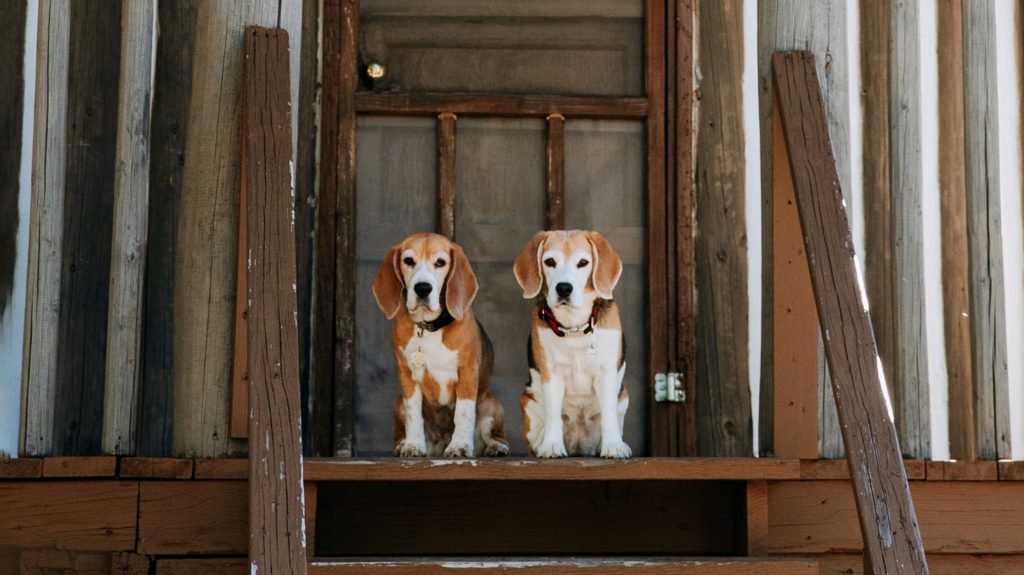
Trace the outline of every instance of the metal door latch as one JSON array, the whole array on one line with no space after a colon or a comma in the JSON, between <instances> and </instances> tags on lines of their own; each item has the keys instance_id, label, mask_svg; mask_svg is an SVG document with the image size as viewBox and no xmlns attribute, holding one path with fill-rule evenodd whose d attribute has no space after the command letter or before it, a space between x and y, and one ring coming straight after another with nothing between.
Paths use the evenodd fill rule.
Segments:
<instances>
[{"instance_id":1,"label":"metal door latch","mask_svg":"<svg viewBox=\"0 0 1024 575\"><path fill-rule=\"evenodd\" d=\"M655 376L655 398L656 402L685 402L687 398L683 383L683 374L679 373L657 373Z\"/></svg>"}]
</instances>

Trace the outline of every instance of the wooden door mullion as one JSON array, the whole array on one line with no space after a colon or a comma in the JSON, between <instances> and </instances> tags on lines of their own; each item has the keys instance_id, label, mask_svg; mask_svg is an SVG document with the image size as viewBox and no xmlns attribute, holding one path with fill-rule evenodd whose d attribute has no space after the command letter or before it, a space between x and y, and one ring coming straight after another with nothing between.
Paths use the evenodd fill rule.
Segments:
<instances>
[{"instance_id":1,"label":"wooden door mullion","mask_svg":"<svg viewBox=\"0 0 1024 575\"><path fill-rule=\"evenodd\" d=\"M545 217L545 226L548 230L565 228L564 202L565 198L565 161L564 116L555 112L547 116L546 163L547 201Z\"/></svg>"}]
</instances>

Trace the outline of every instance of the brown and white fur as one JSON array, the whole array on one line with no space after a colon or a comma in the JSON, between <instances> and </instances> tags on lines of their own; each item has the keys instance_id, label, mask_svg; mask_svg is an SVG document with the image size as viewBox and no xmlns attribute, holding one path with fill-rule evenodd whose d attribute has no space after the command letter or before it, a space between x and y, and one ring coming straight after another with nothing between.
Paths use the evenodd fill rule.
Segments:
<instances>
[{"instance_id":1,"label":"brown and white fur","mask_svg":"<svg viewBox=\"0 0 1024 575\"><path fill-rule=\"evenodd\" d=\"M395 406L395 455L404 457L433 456L458 457L507 455L509 450L505 436L502 406L488 390L493 366L493 349L489 339L469 308L478 290L477 280L462 249L442 235L424 233L411 236L390 249L381 266L373 287L376 302L389 319L394 319L392 346L398 366L401 394ZM433 322L443 323L452 320L432 332Z\"/></svg>"},{"instance_id":2,"label":"brown and white fur","mask_svg":"<svg viewBox=\"0 0 1024 575\"><path fill-rule=\"evenodd\" d=\"M539 232L514 262L514 272L526 299L538 298L538 304L546 304L559 324L569 330L560 337L534 309L529 345L530 382L521 399L526 437L531 454L544 458L600 455L607 458L628 458L632 450L623 440L623 424L629 396L622 384L625 369L623 339L617 304L611 298L622 271L622 261L606 240L597 232L574 230ZM597 314L591 333L582 332L596 308Z\"/></svg>"}]
</instances>

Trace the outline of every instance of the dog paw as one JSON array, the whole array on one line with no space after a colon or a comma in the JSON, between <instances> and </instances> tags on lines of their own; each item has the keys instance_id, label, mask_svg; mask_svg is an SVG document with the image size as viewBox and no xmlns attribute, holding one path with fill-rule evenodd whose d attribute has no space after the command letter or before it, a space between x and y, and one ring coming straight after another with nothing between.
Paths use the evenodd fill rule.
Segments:
<instances>
[{"instance_id":1,"label":"dog paw","mask_svg":"<svg viewBox=\"0 0 1024 575\"><path fill-rule=\"evenodd\" d=\"M503 443L492 443L485 447L483 455L489 457L503 457L509 455L509 447Z\"/></svg>"},{"instance_id":2,"label":"dog paw","mask_svg":"<svg viewBox=\"0 0 1024 575\"><path fill-rule=\"evenodd\" d=\"M543 441L541 445L534 450L536 456L542 458L551 458L566 457L567 455L566 449L564 443L561 441Z\"/></svg>"},{"instance_id":3,"label":"dog paw","mask_svg":"<svg viewBox=\"0 0 1024 575\"><path fill-rule=\"evenodd\" d=\"M396 445L394 452L396 456L403 457L423 457L427 455L425 443L421 443L406 441L404 441Z\"/></svg>"},{"instance_id":4,"label":"dog paw","mask_svg":"<svg viewBox=\"0 0 1024 575\"><path fill-rule=\"evenodd\" d=\"M444 452L444 457L450 458L461 457L472 457L473 453L473 447L471 443L465 441L453 440L447 447Z\"/></svg>"},{"instance_id":5,"label":"dog paw","mask_svg":"<svg viewBox=\"0 0 1024 575\"><path fill-rule=\"evenodd\" d=\"M609 442L602 445L600 457L612 459L620 459L629 458L631 455L631 448L623 441L619 440L617 441Z\"/></svg>"}]
</instances>

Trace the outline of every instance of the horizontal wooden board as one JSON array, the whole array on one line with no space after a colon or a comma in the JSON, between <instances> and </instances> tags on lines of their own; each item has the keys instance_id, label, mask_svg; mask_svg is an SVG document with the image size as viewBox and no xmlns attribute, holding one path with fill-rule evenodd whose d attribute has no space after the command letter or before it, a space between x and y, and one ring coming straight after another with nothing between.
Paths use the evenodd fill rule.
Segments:
<instances>
[{"instance_id":1,"label":"horizontal wooden board","mask_svg":"<svg viewBox=\"0 0 1024 575\"><path fill-rule=\"evenodd\" d=\"M41 477L42 471L42 460L38 458L20 458L18 459L11 459L0 462L0 479L28 479Z\"/></svg>"},{"instance_id":2,"label":"horizontal wooden board","mask_svg":"<svg viewBox=\"0 0 1024 575\"><path fill-rule=\"evenodd\" d=\"M249 572L249 565L246 558L218 558L216 559L161 559L156 561L156 575L193 575L197 574L210 575L244 575Z\"/></svg>"},{"instance_id":3,"label":"horizontal wooden board","mask_svg":"<svg viewBox=\"0 0 1024 575\"><path fill-rule=\"evenodd\" d=\"M929 575L1020 575L1024 563L1024 555L947 555L933 554L928 557ZM863 560L861 554L851 554L806 556L805 559L817 561L820 575L863 575Z\"/></svg>"},{"instance_id":4,"label":"horizontal wooden board","mask_svg":"<svg viewBox=\"0 0 1024 575\"><path fill-rule=\"evenodd\" d=\"M800 477L800 464L799 460L746 458L742 459L710 458L706 459L637 458L628 460L578 459L544 460L519 458L495 460L476 459L448 460L382 458L378 459L307 459L304 466L306 480L327 481L414 481L437 480L547 480L551 481L574 480L626 481L641 480L773 480L796 479Z\"/></svg>"},{"instance_id":5,"label":"horizontal wooden board","mask_svg":"<svg viewBox=\"0 0 1024 575\"><path fill-rule=\"evenodd\" d=\"M840 460L800 460L800 478L806 480L846 480L850 478L848 462L844 459ZM926 476L926 462L922 460L903 460L908 480L924 480Z\"/></svg>"},{"instance_id":6,"label":"horizontal wooden board","mask_svg":"<svg viewBox=\"0 0 1024 575\"><path fill-rule=\"evenodd\" d=\"M646 98L577 97L498 94L422 93L360 93L355 96L356 111L361 113L397 115L434 115L442 113L451 113L461 116L485 116L546 117L552 114L560 114L567 118L644 119L648 113L648 103Z\"/></svg>"},{"instance_id":7,"label":"horizontal wooden board","mask_svg":"<svg viewBox=\"0 0 1024 575\"><path fill-rule=\"evenodd\" d=\"M33 481L29 482L0 482L0 540L3 544L21 547L57 547L68 550L103 551L133 550L135 546L139 483L120 481L88 482L84 481Z\"/></svg>"},{"instance_id":8,"label":"horizontal wooden board","mask_svg":"<svg viewBox=\"0 0 1024 575\"><path fill-rule=\"evenodd\" d=\"M917 481L910 483L926 553L1024 553L1024 483L999 482ZM862 545L852 488L848 481L803 481L769 483L769 552L776 553L860 552Z\"/></svg>"},{"instance_id":9,"label":"horizontal wooden board","mask_svg":"<svg viewBox=\"0 0 1024 575\"><path fill-rule=\"evenodd\" d=\"M975 461L928 461L926 465L926 478L930 481L994 481L998 479L997 462L989 460L977 460Z\"/></svg>"},{"instance_id":10,"label":"horizontal wooden board","mask_svg":"<svg viewBox=\"0 0 1024 575\"><path fill-rule=\"evenodd\" d=\"M1024 461L998 461L998 475L1000 480L1020 481L1024 480Z\"/></svg>"},{"instance_id":11,"label":"horizontal wooden board","mask_svg":"<svg viewBox=\"0 0 1024 575\"><path fill-rule=\"evenodd\" d=\"M66 457L48 457L43 459L42 470L43 477L55 478L74 477L115 477L117 469L117 458L113 456L68 456Z\"/></svg>"},{"instance_id":12,"label":"horizontal wooden board","mask_svg":"<svg viewBox=\"0 0 1024 575\"><path fill-rule=\"evenodd\" d=\"M311 563L308 572L312 575L372 574L407 575L451 572L462 574L492 574L541 575L551 573L578 575L615 575L621 573L640 575L653 574L723 575L816 575L818 571L814 561L808 559L774 560L718 558L704 559L662 559L658 558L602 559L547 559L543 558L503 559L407 560L319 561Z\"/></svg>"},{"instance_id":13,"label":"horizontal wooden board","mask_svg":"<svg viewBox=\"0 0 1024 575\"><path fill-rule=\"evenodd\" d=\"M230 458L195 458L194 479L247 479L249 470L248 459Z\"/></svg>"},{"instance_id":14,"label":"horizontal wooden board","mask_svg":"<svg viewBox=\"0 0 1024 575\"><path fill-rule=\"evenodd\" d=\"M138 553L150 555L177 555L210 553L227 554L245 554L248 549L248 487L245 481L155 481L139 483Z\"/></svg>"},{"instance_id":15,"label":"horizontal wooden board","mask_svg":"<svg viewBox=\"0 0 1024 575\"><path fill-rule=\"evenodd\" d=\"M188 479L192 477L193 465L193 459L146 457L126 457L121 460L120 476L124 478L147 478L170 479Z\"/></svg>"}]
</instances>

